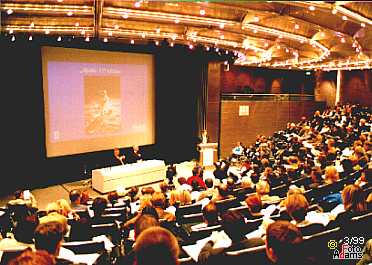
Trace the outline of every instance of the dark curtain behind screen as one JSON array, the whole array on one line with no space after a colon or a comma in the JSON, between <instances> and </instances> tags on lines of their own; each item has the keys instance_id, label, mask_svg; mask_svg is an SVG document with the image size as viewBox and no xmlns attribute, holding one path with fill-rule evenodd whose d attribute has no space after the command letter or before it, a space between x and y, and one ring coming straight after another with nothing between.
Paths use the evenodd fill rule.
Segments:
<instances>
[{"instance_id":1,"label":"dark curtain behind screen","mask_svg":"<svg viewBox=\"0 0 372 265\"><path fill-rule=\"evenodd\" d=\"M83 171L106 166L112 159L112 150L108 150L84 154L50 158L46 159L43 96L40 45L36 42L31 43L27 41L22 42L17 39L17 43L12 43L8 40L0 40L0 46L1 58L0 62L1 76L1 86L4 122L2 128L4 135L2 143L3 171L2 175L3 183L0 188L0 194L9 194L18 188L30 188L41 187L89 178ZM155 57L156 133L156 144L141 148L149 159L164 159L167 163L187 161L197 157L196 146L199 127L202 123L199 97L203 96L202 87L202 71L206 64L202 55L195 51L190 51L184 48L158 48L153 51ZM112 46L103 47L107 50L126 50L121 46ZM141 48L136 48L135 52L141 52Z\"/></svg>"}]
</instances>

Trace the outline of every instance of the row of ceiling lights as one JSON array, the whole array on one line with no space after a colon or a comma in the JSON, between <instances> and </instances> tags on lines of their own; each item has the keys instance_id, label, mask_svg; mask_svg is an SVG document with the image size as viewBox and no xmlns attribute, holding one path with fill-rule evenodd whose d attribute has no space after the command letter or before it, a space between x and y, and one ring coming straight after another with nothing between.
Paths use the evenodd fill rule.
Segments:
<instances>
[{"instance_id":1,"label":"row of ceiling lights","mask_svg":"<svg viewBox=\"0 0 372 265\"><path fill-rule=\"evenodd\" d=\"M276 30L270 29L256 25L248 24L244 26L251 27L256 27L252 30L255 32L259 30L264 32L278 35L279 39L283 38L283 34L284 36L290 39L296 39L300 41L300 43L309 42L314 48L318 48L323 51L322 55L317 58L300 62L300 64L305 64L318 62L324 60L330 54L329 50L318 42L311 39L307 39L301 36L298 39L297 35L285 32L281 32ZM268 60L272 57L267 55L268 53L265 53L263 57L257 60L248 63L259 64ZM234 42L225 41L222 45L228 46L232 46L236 49L238 45ZM361 47L355 40L352 46L356 48L356 52L361 52ZM253 47L246 44L241 46L244 48L251 48L257 52L260 48L253 46ZM275 66L286 66L289 62L288 60L286 63L281 63L273 65ZM134 5L137 9L141 6L141 2L135 2ZM204 16L206 13L205 9L200 9L200 15ZM219 21L219 26L221 29L225 27L225 23ZM195 43L197 40L202 41L202 37L194 37L193 40ZM45 34L49 34L53 29L53 28L49 29L45 29ZM315 6L310 5L308 10L315 11ZM126 12L122 15L125 19L129 17L128 12ZM13 9L8 9L7 12L9 15L13 13ZM253 21L258 23L259 19L256 15L253 20ZM346 41L344 37L340 38L341 43L345 43ZM86 30L82 29L80 34L84 35L86 34ZM9 29L9 33L13 33L14 30L19 30L16 28L12 29ZM69 16L73 15L73 11L68 11L67 14ZM160 28L157 28L155 33L160 34ZM297 24L293 28L298 29L301 27ZM338 14L334 10L338 9L332 9L332 14ZM175 23L179 23L181 19L175 19ZM30 26L31 28L35 27L33 21ZM77 21L74 26L79 27L79 23ZM365 27L365 22L361 23L361 27ZM119 29L119 25L115 25L115 30ZM298 65L298 56L294 60ZM90 37L86 35L86 40L89 41ZM267 42L264 43L266 48L269 46ZM108 36L112 36L112 32L108 32ZM347 20L347 18L344 14L343 20ZM109 40L105 37L104 40L106 42ZM220 36L220 40L224 40L224 38ZM214 42L216 45L219 41L218 40ZM131 42L133 45L134 41L132 38ZM189 44L190 47L193 47L193 44ZM320 33L324 36L324 32ZM257 29L258 26L262 28ZM279 44L277 47L281 48ZM191 15L187 18L190 19ZM59 0L58 2L64 2ZM134 12L131 9L130 12ZM213 19L214 22L217 19ZM288 49L286 47L286 52ZM29 37L32 39L32 36ZM60 31L63 29L59 29Z\"/></svg>"}]
</instances>

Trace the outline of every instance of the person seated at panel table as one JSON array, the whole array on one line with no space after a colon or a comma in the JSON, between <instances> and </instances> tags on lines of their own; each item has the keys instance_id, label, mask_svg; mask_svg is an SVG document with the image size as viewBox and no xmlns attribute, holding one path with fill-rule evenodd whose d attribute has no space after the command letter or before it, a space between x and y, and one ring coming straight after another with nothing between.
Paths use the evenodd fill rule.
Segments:
<instances>
[{"instance_id":1,"label":"person seated at panel table","mask_svg":"<svg viewBox=\"0 0 372 265\"><path fill-rule=\"evenodd\" d=\"M135 163L142 160L143 158L138 145L134 145L130 151L129 152L127 156L127 162L130 163Z\"/></svg>"},{"instance_id":2,"label":"person seated at panel table","mask_svg":"<svg viewBox=\"0 0 372 265\"><path fill-rule=\"evenodd\" d=\"M120 153L120 149L118 148L114 148L114 152L115 164L120 165L124 165L124 164L126 160L126 156Z\"/></svg>"}]
</instances>

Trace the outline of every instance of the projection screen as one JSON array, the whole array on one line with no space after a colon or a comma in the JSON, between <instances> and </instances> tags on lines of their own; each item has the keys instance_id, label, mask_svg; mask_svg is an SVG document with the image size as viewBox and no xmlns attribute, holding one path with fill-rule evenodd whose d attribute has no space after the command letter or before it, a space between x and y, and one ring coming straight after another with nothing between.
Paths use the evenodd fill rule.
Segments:
<instances>
[{"instance_id":1,"label":"projection screen","mask_svg":"<svg viewBox=\"0 0 372 265\"><path fill-rule=\"evenodd\" d=\"M115 147L128 147L134 145L143 145L154 144L155 138L154 72L153 55L146 54L102 51L54 47L42 47L42 65L45 119L45 140L47 157L53 157L91 152L111 149Z\"/></svg>"}]
</instances>

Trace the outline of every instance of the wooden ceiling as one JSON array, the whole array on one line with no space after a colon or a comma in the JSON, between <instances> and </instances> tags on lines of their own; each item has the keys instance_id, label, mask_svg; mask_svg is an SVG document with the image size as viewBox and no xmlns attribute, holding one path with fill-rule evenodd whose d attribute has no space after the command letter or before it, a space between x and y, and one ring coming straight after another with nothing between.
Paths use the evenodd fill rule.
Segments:
<instances>
[{"instance_id":1,"label":"wooden ceiling","mask_svg":"<svg viewBox=\"0 0 372 265\"><path fill-rule=\"evenodd\" d=\"M207 51L217 48L225 49L238 56L235 64L290 69L321 69L325 70L344 69L370 69L372 65L372 2L346 1L290 1L286 2L214 1L202 2L180 1L132 1L110 0L1 0L1 31L11 40L15 41L18 34L39 35L60 39L66 36L73 36L86 39L97 38L106 42L145 43L149 41L161 41L166 39L170 45L203 45Z\"/></svg>"}]
</instances>

